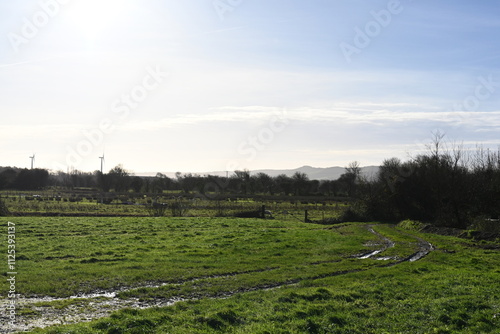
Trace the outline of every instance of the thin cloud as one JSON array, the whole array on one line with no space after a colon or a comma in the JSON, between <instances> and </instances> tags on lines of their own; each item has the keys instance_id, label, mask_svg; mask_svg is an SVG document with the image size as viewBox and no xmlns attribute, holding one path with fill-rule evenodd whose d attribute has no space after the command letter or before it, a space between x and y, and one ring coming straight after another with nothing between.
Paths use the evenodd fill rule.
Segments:
<instances>
[{"instance_id":1,"label":"thin cloud","mask_svg":"<svg viewBox=\"0 0 500 334\"><path fill-rule=\"evenodd\" d=\"M0 126L0 141L8 141L12 142L14 138L25 138L30 136L44 138L50 137L51 138L63 138L74 137L75 133L79 135L79 129L81 129L83 125L73 124L40 124L36 125L18 125Z\"/></svg>"},{"instance_id":2,"label":"thin cloud","mask_svg":"<svg viewBox=\"0 0 500 334\"><path fill-rule=\"evenodd\" d=\"M23 61L14 63L6 64L0 64L0 68L12 67L17 66L28 64L37 63L56 59L61 58L63 57L48 57L46 58L30 60Z\"/></svg>"},{"instance_id":3,"label":"thin cloud","mask_svg":"<svg viewBox=\"0 0 500 334\"><path fill-rule=\"evenodd\" d=\"M290 121L311 122L330 122L334 124L372 124L382 126L397 125L403 123L409 127L413 124L424 122L452 126L458 126L477 127L477 131L492 131L491 129L500 127L500 111L482 112L478 111L474 112L440 111L407 111L403 109L418 109L419 105L398 103L392 104L360 103L362 104L347 104L343 107L339 106L328 108L284 108L264 106L225 106L211 109L210 113L202 114L181 114L159 120L150 120L121 126L121 130L140 130L145 131L162 129L185 125L195 126L199 124L227 122L262 122L277 116L284 118Z\"/></svg>"}]
</instances>

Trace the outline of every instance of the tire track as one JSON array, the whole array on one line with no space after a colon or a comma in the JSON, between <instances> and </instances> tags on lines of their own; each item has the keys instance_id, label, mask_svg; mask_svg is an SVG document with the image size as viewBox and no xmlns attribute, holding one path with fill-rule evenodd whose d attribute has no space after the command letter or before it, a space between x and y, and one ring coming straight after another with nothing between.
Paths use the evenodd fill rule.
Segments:
<instances>
[{"instance_id":1,"label":"tire track","mask_svg":"<svg viewBox=\"0 0 500 334\"><path fill-rule=\"evenodd\" d=\"M382 242L383 247L377 250L362 254L358 256L355 257L358 259L366 259L371 258L383 252L389 248L391 248L395 246L395 242L377 232L373 229L374 225L368 225L365 227L369 230L368 231L377 236ZM391 258L387 258L388 261Z\"/></svg>"},{"instance_id":2,"label":"tire track","mask_svg":"<svg viewBox=\"0 0 500 334\"><path fill-rule=\"evenodd\" d=\"M238 276L238 275L270 271L281 268L276 267L238 272L234 272L220 275L208 275L190 279L167 283L152 283L130 288L122 288L111 291L103 291L85 295L81 294L67 298L38 297L18 298L18 309L29 308L33 314L29 315L19 315L16 320L17 327L14 329L10 328L0 328L0 334L8 334L20 331L25 331L56 325L74 324L80 322L86 322L109 316L113 312L125 308L146 309L146 308L171 306L180 301L207 299L228 298L236 294L257 291L269 290L298 284L304 280L314 280L360 272L367 271L373 268L391 267L406 262L414 262L420 260L434 250L434 246L428 241L397 229L397 232L409 236L417 240L417 251L404 258L388 264L377 265L364 269L355 269L339 271L303 278L291 279L285 281L237 289L233 291L227 291L201 297L183 298L158 298L152 301L144 301L138 298L131 298L123 299L116 296L121 292L131 291L141 288L157 288L168 285L181 285L187 283L192 283L210 278L219 279ZM381 247L374 251L353 256L358 259L393 260L395 258L379 257L374 257L397 245L394 241L374 230L375 225L366 225L367 230L379 239ZM35 306L36 303L44 302L67 301L74 300L73 304L61 310L54 307ZM321 261L308 264L312 266L328 263L334 263L339 261ZM8 301L4 298L0 303L0 308L5 309ZM1 323L7 323L7 318L2 314L0 318Z\"/></svg>"},{"instance_id":3,"label":"tire track","mask_svg":"<svg viewBox=\"0 0 500 334\"><path fill-rule=\"evenodd\" d=\"M417 237L413 235L406 232L400 231L398 230L399 233L415 238L418 242L418 246L419 250L404 260L411 262L414 262L419 260L428 255L431 251L435 250L435 247L429 242L419 237Z\"/></svg>"},{"instance_id":4,"label":"tire track","mask_svg":"<svg viewBox=\"0 0 500 334\"><path fill-rule=\"evenodd\" d=\"M401 259L396 262L388 265L391 266L405 262L414 262L419 260L423 258L428 255L432 251L436 248L429 242L419 237L413 235L407 232L397 230L398 233L411 237L417 240L417 251L408 256ZM396 243L373 229L374 225L366 225L366 228L372 233L382 240L383 244L383 247L377 250L364 254L356 256L357 259L365 259L372 258L388 249L394 247ZM374 259L381 260L389 260L394 259L389 257L380 257Z\"/></svg>"}]
</instances>

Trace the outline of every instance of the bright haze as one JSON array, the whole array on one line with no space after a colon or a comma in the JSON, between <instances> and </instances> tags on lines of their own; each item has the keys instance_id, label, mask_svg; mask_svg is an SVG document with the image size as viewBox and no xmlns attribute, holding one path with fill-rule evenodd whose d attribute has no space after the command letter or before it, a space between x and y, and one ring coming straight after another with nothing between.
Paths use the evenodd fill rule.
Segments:
<instances>
[{"instance_id":1,"label":"bright haze","mask_svg":"<svg viewBox=\"0 0 500 334\"><path fill-rule=\"evenodd\" d=\"M35 167L59 170L76 169L89 172L100 169L100 156L105 155L105 171L121 163L126 169L137 172L174 171L190 172L247 169L290 169L305 165L320 167L344 166L355 159L363 165L376 165L391 157L405 158L425 148L434 132L445 133L448 140L472 146L478 144L497 149L499 142L500 118L500 7L497 0L387 0L306 0L29 0L0 2L0 166L30 167L30 156L36 154Z\"/></svg>"}]
</instances>

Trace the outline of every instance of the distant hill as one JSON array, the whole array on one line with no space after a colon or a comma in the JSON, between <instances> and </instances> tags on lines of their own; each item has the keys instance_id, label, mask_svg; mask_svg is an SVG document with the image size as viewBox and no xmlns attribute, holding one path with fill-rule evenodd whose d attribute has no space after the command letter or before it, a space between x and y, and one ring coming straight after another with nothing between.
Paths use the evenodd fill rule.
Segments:
<instances>
[{"instance_id":1,"label":"distant hill","mask_svg":"<svg viewBox=\"0 0 500 334\"><path fill-rule=\"evenodd\" d=\"M306 166L298 168L289 170L261 170L251 171L252 175L262 172L267 174L270 176L276 176L282 174L292 177L296 172L307 174L310 180L333 180L337 179L346 172L345 167L329 167L325 168ZM379 167L375 166L368 166L366 167L362 167L361 170L362 175L369 177L375 175L378 171Z\"/></svg>"},{"instance_id":2,"label":"distant hill","mask_svg":"<svg viewBox=\"0 0 500 334\"><path fill-rule=\"evenodd\" d=\"M253 170L249 172L253 175L260 173L264 173L272 177L283 174L291 177L297 172L304 173L312 180L334 180L339 178L345 171L345 167L329 167L325 168L306 166L294 169L284 169L280 170L276 169L271 169ZM379 169L379 166L368 166L360 168L362 175L370 178L376 175ZM226 176L226 171L216 171L212 172L198 172L192 174L207 175ZM137 175L144 176L155 176L157 173L137 173ZM163 174L171 178L175 178L175 172L167 172ZM230 177L234 172L229 172Z\"/></svg>"}]
</instances>

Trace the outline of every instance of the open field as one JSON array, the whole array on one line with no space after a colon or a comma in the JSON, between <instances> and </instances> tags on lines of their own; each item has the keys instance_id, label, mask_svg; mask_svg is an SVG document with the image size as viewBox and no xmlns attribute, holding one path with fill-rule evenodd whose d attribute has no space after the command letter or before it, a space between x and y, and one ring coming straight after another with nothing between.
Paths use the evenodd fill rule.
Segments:
<instances>
[{"instance_id":1,"label":"open field","mask_svg":"<svg viewBox=\"0 0 500 334\"><path fill-rule=\"evenodd\" d=\"M152 206L153 201L167 206L163 215L170 216L209 217L234 216L254 210L259 212L263 205L277 218L288 220L304 220L306 209L308 212L308 219L316 221L338 217L342 210L347 207L346 199L319 197L258 196L246 197L242 195L208 195L177 193L148 194L128 193L107 193L103 194L93 191L23 191L3 191L0 195L12 214L19 216L114 216L141 217L153 215Z\"/></svg>"},{"instance_id":2,"label":"open field","mask_svg":"<svg viewBox=\"0 0 500 334\"><path fill-rule=\"evenodd\" d=\"M14 217L3 220L16 224L16 289L18 294L16 330L59 324L78 323L74 325L36 329L40 333L381 333L498 333L500 325L500 261L498 244L482 243L400 229L391 225L354 223L326 226L291 221L231 218L179 218L127 217L114 218L36 217ZM7 301L7 283L0 291L3 309ZM2 333L14 332L12 328L2 328Z\"/></svg>"}]
</instances>

